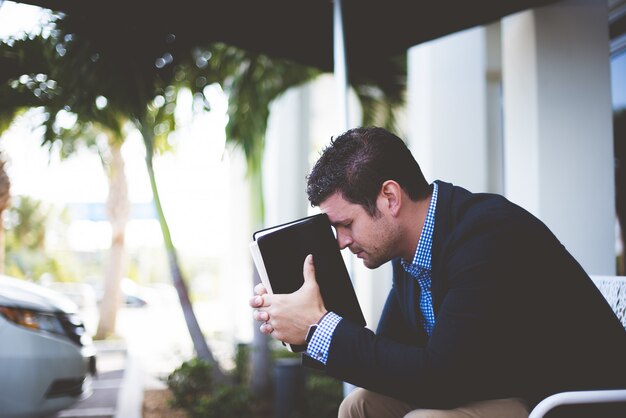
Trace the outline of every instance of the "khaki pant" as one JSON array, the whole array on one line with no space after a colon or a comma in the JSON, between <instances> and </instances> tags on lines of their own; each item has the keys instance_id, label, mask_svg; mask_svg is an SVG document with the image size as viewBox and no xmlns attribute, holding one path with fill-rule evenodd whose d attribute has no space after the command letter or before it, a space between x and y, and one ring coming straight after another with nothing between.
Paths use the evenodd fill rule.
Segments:
<instances>
[{"instance_id":1,"label":"khaki pant","mask_svg":"<svg viewBox=\"0 0 626 418\"><path fill-rule=\"evenodd\" d=\"M529 413L528 408L523 401L513 398L475 402L455 409L447 410L413 409L416 408L409 404L365 389L357 388L346 397L339 408L339 418L528 418Z\"/></svg>"}]
</instances>

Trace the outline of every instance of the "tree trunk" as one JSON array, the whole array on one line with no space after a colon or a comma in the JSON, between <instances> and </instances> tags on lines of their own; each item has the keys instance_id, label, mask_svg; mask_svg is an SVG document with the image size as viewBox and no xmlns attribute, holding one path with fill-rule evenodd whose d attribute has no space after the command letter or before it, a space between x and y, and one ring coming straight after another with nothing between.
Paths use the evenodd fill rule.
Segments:
<instances>
[{"instance_id":1,"label":"tree trunk","mask_svg":"<svg viewBox=\"0 0 626 418\"><path fill-rule=\"evenodd\" d=\"M270 337L260 332L258 321L253 321L253 339L249 365L250 375L250 390L256 396L263 397L269 395L272 387L271 382L271 374L272 364L269 345ZM260 169L256 172L250 173L250 180L252 220L252 225L255 230L262 228L264 221L264 207L262 181L262 177ZM252 281L253 287L260 283L260 278L256 269L253 267Z\"/></svg>"},{"instance_id":2,"label":"tree trunk","mask_svg":"<svg viewBox=\"0 0 626 418\"><path fill-rule=\"evenodd\" d=\"M120 285L123 274L126 259L125 244L125 230L128 222L130 210L130 203L128 197L128 188L123 159L121 153L121 143L109 141L110 160L105 167L109 183L109 193L107 201L107 212L112 232L112 238L104 280L104 293L100 309L100 317L96 335L96 339L106 338L115 332L117 315L121 300L121 292Z\"/></svg>"},{"instance_id":3,"label":"tree trunk","mask_svg":"<svg viewBox=\"0 0 626 418\"><path fill-rule=\"evenodd\" d=\"M199 358L206 361L212 365L213 373L213 377L216 382L222 382L226 380L225 376L211 352L203 335L194 312L188 293L186 284L179 266L177 254L171 238L170 232L162 209L154 172L153 165L152 137L146 132L142 132L145 145L146 145L146 164L152 188L154 205L158 216L168 257L169 266L174 286L177 292L183 313L196 353Z\"/></svg>"}]
</instances>

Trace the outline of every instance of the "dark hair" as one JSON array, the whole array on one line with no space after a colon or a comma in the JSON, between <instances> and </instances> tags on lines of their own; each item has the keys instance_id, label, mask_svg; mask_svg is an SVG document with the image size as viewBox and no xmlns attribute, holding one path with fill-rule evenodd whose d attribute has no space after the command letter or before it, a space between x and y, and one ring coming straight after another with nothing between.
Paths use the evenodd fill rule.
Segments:
<instances>
[{"instance_id":1,"label":"dark hair","mask_svg":"<svg viewBox=\"0 0 626 418\"><path fill-rule=\"evenodd\" d=\"M331 141L330 145L326 147L307 178L307 195L312 206L317 206L333 194L339 191L348 202L361 205L372 217L377 215L376 199L384 182L388 180L395 180L414 202L428 195L430 188L418 164L405 144L400 138L384 129L377 127L351 129Z\"/></svg>"}]
</instances>

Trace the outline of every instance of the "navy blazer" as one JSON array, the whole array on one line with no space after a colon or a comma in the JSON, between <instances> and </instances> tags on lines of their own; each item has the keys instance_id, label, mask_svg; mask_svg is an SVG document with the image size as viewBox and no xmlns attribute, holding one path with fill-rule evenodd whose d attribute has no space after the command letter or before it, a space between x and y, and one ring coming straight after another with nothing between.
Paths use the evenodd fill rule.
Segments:
<instances>
[{"instance_id":1,"label":"navy blazer","mask_svg":"<svg viewBox=\"0 0 626 418\"><path fill-rule=\"evenodd\" d=\"M393 283L376 333L343 319L338 325L333 337L325 370L330 375L368 389L427 408L452 408L471 401L515 397L526 399L531 406L547 395L565 390L626 386L626 331L587 274L543 223L522 208L497 195L476 194L444 182L439 182L432 250L432 295L436 321L432 336L428 339L420 323L418 303L420 291L415 279L404 271L398 260L393 260Z\"/></svg>"}]
</instances>

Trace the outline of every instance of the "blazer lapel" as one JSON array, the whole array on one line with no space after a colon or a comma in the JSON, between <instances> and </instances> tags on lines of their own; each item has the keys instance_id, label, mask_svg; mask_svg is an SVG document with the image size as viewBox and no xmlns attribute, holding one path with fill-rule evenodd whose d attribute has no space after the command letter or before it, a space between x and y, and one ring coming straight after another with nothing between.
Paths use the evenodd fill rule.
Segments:
<instances>
[{"instance_id":1,"label":"blazer lapel","mask_svg":"<svg viewBox=\"0 0 626 418\"><path fill-rule=\"evenodd\" d=\"M450 234L452 227L452 211L453 189L452 184L440 181L435 181L438 185L438 194L435 215L435 221L431 254L432 282L431 287L433 302L433 309L436 317L441 305L445 287L445 278L442 276L443 272L442 266L444 245Z\"/></svg>"},{"instance_id":2,"label":"blazer lapel","mask_svg":"<svg viewBox=\"0 0 626 418\"><path fill-rule=\"evenodd\" d=\"M415 330L420 341L425 341L429 338L423 327L422 322L423 316L419 307L419 302L421 293L421 289L415 278L405 271L404 278L406 285L406 291L405 293L406 301L405 305L409 311L407 316L409 317L411 326Z\"/></svg>"},{"instance_id":3,"label":"blazer lapel","mask_svg":"<svg viewBox=\"0 0 626 418\"><path fill-rule=\"evenodd\" d=\"M394 285L397 289L398 295L401 295L401 306L405 319L410 327L415 333L418 341L424 342L427 336L421 324L421 314L419 311L419 304L420 288L415 279L408 273L404 269L401 265L400 260L396 259L393 263L394 273Z\"/></svg>"}]
</instances>

